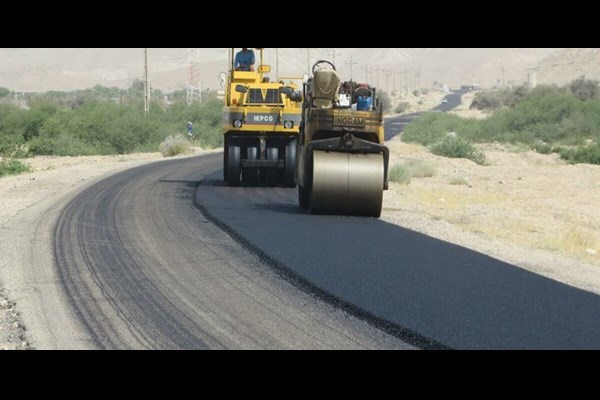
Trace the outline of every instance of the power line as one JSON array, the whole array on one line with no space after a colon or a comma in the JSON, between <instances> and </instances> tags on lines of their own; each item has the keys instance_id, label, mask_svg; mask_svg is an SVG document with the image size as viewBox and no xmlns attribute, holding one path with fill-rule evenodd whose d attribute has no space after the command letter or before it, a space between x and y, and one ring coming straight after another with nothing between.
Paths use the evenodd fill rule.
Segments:
<instances>
[{"instance_id":1,"label":"power line","mask_svg":"<svg viewBox=\"0 0 600 400\"><path fill-rule=\"evenodd\" d=\"M351 82L353 79L353 67L351 66L358 64L358 62L357 61L353 61L353 57L351 56L350 58L345 64L350 66L350 74Z\"/></svg>"},{"instance_id":2,"label":"power line","mask_svg":"<svg viewBox=\"0 0 600 400\"><path fill-rule=\"evenodd\" d=\"M336 52L335 48L332 48L330 52L326 53L330 56L331 56L333 61L332 61L335 66L336 63L336 56L338 56L342 54L340 53L336 53Z\"/></svg>"}]
</instances>

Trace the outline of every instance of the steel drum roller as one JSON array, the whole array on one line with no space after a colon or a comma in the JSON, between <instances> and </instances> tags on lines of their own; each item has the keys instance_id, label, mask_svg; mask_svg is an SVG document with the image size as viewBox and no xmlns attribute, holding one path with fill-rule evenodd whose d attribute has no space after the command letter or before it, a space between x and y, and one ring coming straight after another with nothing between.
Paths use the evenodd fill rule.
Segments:
<instances>
[{"instance_id":1,"label":"steel drum roller","mask_svg":"<svg viewBox=\"0 0 600 400\"><path fill-rule=\"evenodd\" d=\"M369 154L313 151L313 174L312 189L309 208L311 213L322 213L347 214L365 216L380 217L382 208L384 177L384 165L383 154Z\"/></svg>"}]
</instances>

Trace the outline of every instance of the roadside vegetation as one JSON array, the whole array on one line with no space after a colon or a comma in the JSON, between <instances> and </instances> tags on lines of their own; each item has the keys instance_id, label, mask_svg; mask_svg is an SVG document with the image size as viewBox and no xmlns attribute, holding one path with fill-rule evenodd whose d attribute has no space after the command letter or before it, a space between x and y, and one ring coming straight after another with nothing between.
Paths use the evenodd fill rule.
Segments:
<instances>
[{"instance_id":1,"label":"roadside vegetation","mask_svg":"<svg viewBox=\"0 0 600 400\"><path fill-rule=\"evenodd\" d=\"M143 84L137 80L128 90L98 86L92 89L69 92L51 92L40 94L17 95L0 87L0 156L11 159L43 155L67 156L125 154L135 152L157 152L167 137L181 135L189 142L186 126L188 121L192 122L194 135L191 144L213 149L222 145L222 137L220 133L222 102L212 96L201 104L186 105L184 92L166 94L154 90L149 116L144 117L143 94Z\"/></svg>"},{"instance_id":2,"label":"roadside vegetation","mask_svg":"<svg viewBox=\"0 0 600 400\"><path fill-rule=\"evenodd\" d=\"M168 136L160 145L159 149L164 157L171 157L182 154L186 154L191 152L191 144L189 139L180 134Z\"/></svg>"},{"instance_id":3,"label":"roadside vegetation","mask_svg":"<svg viewBox=\"0 0 600 400\"><path fill-rule=\"evenodd\" d=\"M436 175L435 167L428 163L421 160L407 160L391 167L389 171L389 181L407 185L408 185L413 178L430 178Z\"/></svg>"},{"instance_id":4,"label":"roadside vegetation","mask_svg":"<svg viewBox=\"0 0 600 400\"><path fill-rule=\"evenodd\" d=\"M0 160L0 177L2 177L10 175L14 175L30 171L30 167L26 164L22 163L21 161L12 159L8 159L4 160Z\"/></svg>"},{"instance_id":5,"label":"roadside vegetation","mask_svg":"<svg viewBox=\"0 0 600 400\"><path fill-rule=\"evenodd\" d=\"M540 86L532 90L523 87L494 91L481 92L476 95L471 107L494 113L487 118L482 120L460 118L455 115L439 113L425 113L415 123L408 125L403 135L403 141L419 143L428 147L436 154L452 157L468 158L479 164L485 164L485 156L473 145L496 142L520 148L530 149L544 154L557 153L564 159L571 163L581 163L600 164L600 87L598 81L580 78L563 87L551 86Z\"/></svg>"}]
</instances>

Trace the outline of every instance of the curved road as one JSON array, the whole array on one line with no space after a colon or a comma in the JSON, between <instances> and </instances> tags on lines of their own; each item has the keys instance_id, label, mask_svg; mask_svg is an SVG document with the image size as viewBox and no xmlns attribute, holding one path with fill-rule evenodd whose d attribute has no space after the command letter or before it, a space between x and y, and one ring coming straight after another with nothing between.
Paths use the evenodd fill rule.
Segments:
<instances>
[{"instance_id":1,"label":"curved road","mask_svg":"<svg viewBox=\"0 0 600 400\"><path fill-rule=\"evenodd\" d=\"M295 190L280 188L228 188L220 182L221 154L152 164L115 175L85 190L66 207L55 231L56 263L70 300L99 348L407 348L403 340L422 348L494 349L579 349L600 348L600 296L553 281L481 254L374 219L356 217L307 215L297 207ZM387 335L372 326L381 327L395 336ZM229 231L237 242L219 228ZM348 318L348 312L362 318ZM333 309L323 299L338 306Z\"/></svg>"},{"instance_id":2,"label":"curved road","mask_svg":"<svg viewBox=\"0 0 600 400\"><path fill-rule=\"evenodd\" d=\"M275 271L206 219L194 204L194 193L200 181L221 166L221 154L194 158L154 163L112 176L86 189L66 206L56 226L54 236L55 263L69 299L95 347L111 349L300 349L304 348L317 349L399 349L412 347L402 341L375 328L366 322L350 316L342 309L333 307L298 288L298 283ZM251 225L258 229L261 224L259 220L252 220Z\"/></svg>"}]
</instances>

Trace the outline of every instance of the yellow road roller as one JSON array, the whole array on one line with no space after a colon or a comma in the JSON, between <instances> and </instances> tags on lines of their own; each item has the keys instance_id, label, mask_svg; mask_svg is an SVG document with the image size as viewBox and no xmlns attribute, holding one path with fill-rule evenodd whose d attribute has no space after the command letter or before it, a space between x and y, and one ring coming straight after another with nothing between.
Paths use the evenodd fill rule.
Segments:
<instances>
[{"instance_id":1,"label":"yellow road roller","mask_svg":"<svg viewBox=\"0 0 600 400\"><path fill-rule=\"evenodd\" d=\"M382 208L383 193L388 187L389 150L384 144L384 125L382 104L377 96L377 89L368 84L351 81L341 82L334 65L330 61L320 60L313 65L312 75L303 86L303 97L302 118L297 148L296 182L298 186L299 205L313 214L336 214L380 217Z\"/></svg>"},{"instance_id":2,"label":"yellow road roller","mask_svg":"<svg viewBox=\"0 0 600 400\"><path fill-rule=\"evenodd\" d=\"M226 77L225 104L223 114L224 155L223 174L224 181L230 186L278 186L295 187L296 144L301 118L302 91L299 89L301 78L270 77L271 67L263 63L263 48L247 49L237 49L231 48L229 54L229 73ZM238 50L242 50L244 57L240 59Z\"/></svg>"}]
</instances>

